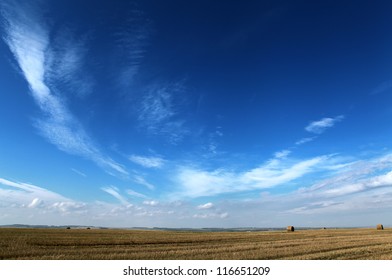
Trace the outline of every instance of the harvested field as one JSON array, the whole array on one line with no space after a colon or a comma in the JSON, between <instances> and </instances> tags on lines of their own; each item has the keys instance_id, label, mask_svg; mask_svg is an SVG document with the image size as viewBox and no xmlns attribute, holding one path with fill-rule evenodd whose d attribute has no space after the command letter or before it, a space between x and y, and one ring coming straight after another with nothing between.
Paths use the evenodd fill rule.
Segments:
<instances>
[{"instance_id":1,"label":"harvested field","mask_svg":"<svg viewBox=\"0 0 392 280\"><path fill-rule=\"evenodd\" d=\"M100 229L87 230L83 229L19 229L1 228L0 233L0 259L48 259L64 260L75 259L79 260L152 259L158 260L169 259L218 259L222 260L235 259L322 259L380 259L392 259L392 229L379 230L373 229L339 229L317 230L300 230L289 233L285 231L253 232L202 232L180 231L156 231Z\"/></svg>"}]
</instances>

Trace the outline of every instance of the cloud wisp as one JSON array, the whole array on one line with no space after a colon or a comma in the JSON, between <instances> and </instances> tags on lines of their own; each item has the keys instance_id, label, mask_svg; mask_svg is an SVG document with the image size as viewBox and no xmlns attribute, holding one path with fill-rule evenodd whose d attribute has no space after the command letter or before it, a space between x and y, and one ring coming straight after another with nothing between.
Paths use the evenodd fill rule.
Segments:
<instances>
[{"instance_id":1,"label":"cloud wisp","mask_svg":"<svg viewBox=\"0 0 392 280\"><path fill-rule=\"evenodd\" d=\"M74 168L71 168L72 171L77 174L83 177L87 177L88 176L84 173Z\"/></svg>"},{"instance_id":2,"label":"cloud wisp","mask_svg":"<svg viewBox=\"0 0 392 280\"><path fill-rule=\"evenodd\" d=\"M119 189L117 187L111 186L107 186L109 187L105 187L101 188L101 190L109 194L118 200L121 204L128 205L129 203L126 198L119 193Z\"/></svg>"},{"instance_id":3,"label":"cloud wisp","mask_svg":"<svg viewBox=\"0 0 392 280\"><path fill-rule=\"evenodd\" d=\"M323 193L328 196L340 196L347 195L359 192L363 192L377 188L388 187L392 187L392 171L385 174L378 176L359 181L354 183L348 184L332 189L327 190Z\"/></svg>"},{"instance_id":4,"label":"cloud wisp","mask_svg":"<svg viewBox=\"0 0 392 280\"><path fill-rule=\"evenodd\" d=\"M233 193L266 189L276 187L293 181L318 170L332 156L321 156L296 162L290 162L289 160L280 158L274 158L268 161L264 164L258 167L242 172L234 172L221 169L210 171L206 171L191 167L181 167L178 172L177 176L175 180L179 190L177 194L180 197L186 197L191 198L207 196L213 196L226 193Z\"/></svg>"},{"instance_id":5,"label":"cloud wisp","mask_svg":"<svg viewBox=\"0 0 392 280\"><path fill-rule=\"evenodd\" d=\"M304 137L306 138L302 138L294 143L296 144L294 145L300 146L298 145L302 145L304 144L315 140L317 138L315 137Z\"/></svg>"},{"instance_id":6,"label":"cloud wisp","mask_svg":"<svg viewBox=\"0 0 392 280\"><path fill-rule=\"evenodd\" d=\"M145 128L149 134L164 136L170 143L175 144L179 143L189 132L185 127L185 121L179 117L179 113L176 109L180 108L176 105L179 101L178 99L180 95L184 90L183 82L179 82L166 85L161 85L163 84L153 86L148 89L142 99L140 108L138 110L138 119L141 127Z\"/></svg>"},{"instance_id":7,"label":"cloud wisp","mask_svg":"<svg viewBox=\"0 0 392 280\"><path fill-rule=\"evenodd\" d=\"M274 158L258 168L242 172L215 171L211 172L198 172L199 183L219 183L222 187L217 184L207 186L199 184L203 191L183 190L182 197L186 199L167 202L158 201L130 189L122 190L113 186L108 186L100 189L116 199L113 203L97 202L84 203L75 201L41 187L0 178L0 209L13 209L0 217L4 221L12 220L14 216L26 217L31 214L53 220L55 224L84 219L99 225L124 226L124 221L131 221L129 226L190 226L194 227L219 226L282 226L288 222L299 223L304 226L357 226L362 224L357 211L369 213L376 210L378 215L383 211L389 216L392 200L392 155L388 154L377 158L343 164L344 168L338 172L333 171L321 179L316 179L314 183L288 193L267 193L268 189L289 183L298 178L326 168L338 160L333 157L297 161L285 162L281 159ZM224 200L218 199L198 204L190 203L189 198L201 196L212 196L217 193L243 192L249 190L260 191L260 195L255 194L254 198ZM258 175L249 183L244 178L249 179L246 174ZM252 220L256 212L260 216L257 221ZM262 176L265 185L257 185ZM303 221L303 215L314 217ZM343 215L340 220L336 220L336 214ZM229 181L237 176L237 181ZM137 201L131 203L129 197ZM196 178L188 177L189 181Z\"/></svg>"},{"instance_id":8,"label":"cloud wisp","mask_svg":"<svg viewBox=\"0 0 392 280\"><path fill-rule=\"evenodd\" d=\"M208 203L202 204L197 206L197 209L210 209L214 207L214 204L210 202Z\"/></svg>"},{"instance_id":9,"label":"cloud wisp","mask_svg":"<svg viewBox=\"0 0 392 280\"><path fill-rule=\"evenodd\" d=\"M341 213L354 214L357 210L389 208L392 200L392 172L390 171L392 167L392 159L390 154L387 155L365 161L357 161L350 164L345 164L345 167L337 173L333 173L327 178L320 180L309 186L301 188L291 193L275 196L267 196L263 203L273 203L277 205L282 202L287 207L279 206L282 212L289 214L313 215Z\"/></svg>"},{"instance_id":10,"label":"cloud wisp","mask_svg":"<svg viewBox=\"0 0 392 280\"><path fill-rule=\"evenodd\" d=\"M310 187L299 191L309 194L317 195L326 198L345 196L353 194L386 187L392 187L392 172L390 171L392 167L392 158L390 154L378 158L366 161L356 161L350 164L343 164L344 167L336 175L316 183Z\"/></svg>"},{"instance_id":11,"label":"cloud wisp","mask_svg":"<svg viewBox=\"0 0 392 280\"><path fill-rule=\"evenodd\" d=\"M114 38L116 45L116 54L118 54L119 62L121 69L118 75L118 81L121 87L125 90L129 90L129 88L132 84L136 75L139 71L140 65L145 55L145 49L148 44L151 31L151 24L145 17L143 12L137 9L131 9L128 13L124 24L119 25L118 29L114 33Z\"/></svg>"},{"instance_id":12,"label":"cloud wisp","mask_svg":"<svg viewBox=\"0 0 392 280\"><path fill-rule=\"evenodd\" d=\"M275 157L279 159L283 159L287 157L290 153L291 155L291 151L286 149L286 150L279 151L274 154Z\"/></svg>"},{"instance_id":13,"label":"cloud wisp","mask_svg":"<svg viewBox=\"0 0 392 280\"><path fill-rule=\"evenodd\" d=\"M32 210L42 211L43 213L52 212L56 212L62 215L67 215L73 213L79 213L84 211L86 204L81 202L78 202L46 189L32 184L11 181L0 177L0 207L10 207L17 212L24 209L29 209L31 215Z\"/></svg>"},{"instance_id":14,"label":"cloud wisp","mask_svg":"<svg viewBox=\"0 0 392 280\"><path fill-rule=\"evenodd\" d=\"M19 66L21 71L29 86L32 96L44 115L34 123L43 136L60 150L72 154L81 156L91 160L108 172L112 174L128 175L124 167L108 157L102 154L92 139L88 136L80 123L69 110L64 99L53 91L52 89L58 78L63 76L67 77L72 76L73 69L78 63L76 54L80 48L79 46L73 48L72 45L64 56L68 58L72 56L73 66L63 64L65 60L55 63L50 63L53 57L61 56L61 53L56 53L50 41L50 31L48 26L38 12L38 8L30 3L25 3L18 5L7 1L1 5L2 15L4 19L4 25L5 34L3 38L10 49ZM58 72L62 69L63 73Z\"/></svg>"},{"instance_id":15,"label":"cloud wisp","mask_svg":"<svg viewBox=\"0 0 392 280\"><path fill-rule=\"evenodd\" d=\"M131 189L127 189L126 192L128 195L133 196L138 198L142 198L146 199L148 197L146 196L145 195L135 191Z\"/></svg>"},{"instance_id":16,"label":"cloud wisp","mask_svg":"<svg viewBox=\"0 0 392 280\"><path fill-rule=\"evenodd\" d=\"M155 188L155 186L148 182L147 182L145 178L139 175L134 175L133 180L134 178L134 182L138 184L148 188L150 190L154 190Z\"/></svg>"},{"instance_id":17,"label":"cloud wisp","mask_svg":"<svg viewBox=\"0 0 392 280\"><path fill-rule=\"evenodd\" d=\"M293 147L275 152L273 157L258 167L249 170L239 171L235 172L224 168L208 171L198 168L186 166L179 169L175 180L179 190L176 196L192 198L207 196L214 196L229 193L235 193L273 188L281 186L290 183L307 175L321 171L326 175L351 164L333 164L335 155L323 155L314 157L309 159L295 160L290 158ZM305 129L310 132L317 134L321 134L325 130L332 127L338 122L344 119L343 114L334 118L324 118L318 121L311 122ZM312 141L319 136L312 136L314 137L302 138L294 144L298 146Z\"/></svg>"},{"instance_id":18,"label":"cloud wisp","mask_svg":"<svg viewBox=\"0 0 392 280\"><path fill-rule=\"evenodd\" d=\"M152 156L152 157L133 155L132 154L129 158L129 160L137 164L146 168L160 168L164 166L165 161L163 158Z\"/></svg>"},{"instance_id":19,"label":"cloud wisp","mask_svg":"<svg viewBox=\"0 0 392 280\"><path fill-rule=\"evenodd\" d=\"M312 133L319 134L323 133L326 129L333 127L336 123L342 121L344 118L343 114L338 116L333 118L324 118L318 121L314 121L309 124L309 125L305 127L305 130Z\"/></svg>"}]
</instances>

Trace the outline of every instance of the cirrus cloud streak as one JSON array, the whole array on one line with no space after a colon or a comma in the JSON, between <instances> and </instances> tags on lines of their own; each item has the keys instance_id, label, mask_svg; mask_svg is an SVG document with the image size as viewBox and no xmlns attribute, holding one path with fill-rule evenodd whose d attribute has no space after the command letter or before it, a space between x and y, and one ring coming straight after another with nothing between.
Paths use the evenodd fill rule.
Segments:
<instances>
[{"instance_id":1,"label":"cirrus cloud streak","mask_svg":"<svg viewBox=\"0 0 392 280\"><path fill-rule=\"evenodd\" d=\"M116 174L127 175L128 173L123 166L103 154L75 117L68 108L64 99L60 96L55 94L51 88L58 78L63 78L62 73L58 73L59 70L63 69L65 75L69 81L73 70L78 63L74 61L73 67L49 63L55 55L61 56L60 52L55 54L50 39L50 31L48 26L40 15L38 6L35 6L30 3L17 3L6 1L1 4L2 15L5 21L4 24L5 34L3 38L10 49L19 66L21 71L29 86L32 96L37 104L40 108L43 116L34 123L42 135L59 149L70 154L78 155L91 160L110 174ZM70 49L77 53L80 47L77 45L74 49L70 44L67 53L73 53ZM78 58L77 54L72 57ZM50 83L46 83L49 78Z\"/></svg>"}]
</instances>

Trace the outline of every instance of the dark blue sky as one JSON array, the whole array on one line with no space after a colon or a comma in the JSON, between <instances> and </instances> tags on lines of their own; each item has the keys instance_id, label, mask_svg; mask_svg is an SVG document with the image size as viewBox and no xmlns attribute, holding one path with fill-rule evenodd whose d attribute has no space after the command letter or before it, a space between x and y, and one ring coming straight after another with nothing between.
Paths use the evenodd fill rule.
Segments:
<instances>
[{"instance_id":1,"label":"dark blue sky","mask_svg":"<svg viewBox=\"0 0 392 280\"><path fill-rule=\"evenodd\" d=\"M0 82L0 205L3 209L0 223L82 223L116 226L281 226L290 221L306 226L319 225L365 225L377 218L387 218L392 200L391 118L392 114L392 38L390 34L392 5L389 1L154 1L33 1L27 2L5 0L1 5ZM262 218L255 225L250 217L261 214Z\"/></svg>"}]
</instances>

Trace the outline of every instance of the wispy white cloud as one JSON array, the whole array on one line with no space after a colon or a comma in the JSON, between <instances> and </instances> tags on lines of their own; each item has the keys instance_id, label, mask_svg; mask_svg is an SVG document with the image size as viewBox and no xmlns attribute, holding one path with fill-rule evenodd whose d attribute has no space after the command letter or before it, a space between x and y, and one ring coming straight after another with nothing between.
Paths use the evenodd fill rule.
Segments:
<instances>
[{"instance_id":1,"label":"wispy white cloud","mask_svg":"<svg viewBox=\"0 0 392 280\"><path fill-rule=\"evenodd\" d=\"M309 124L309 125L305 127L305 130L312 133L319 134L323 133L326 129L332 127L338 122L342 121L344 118L343 114L338 116L333 118L324 118L318 121L314 121Z\"/></svg>"},{"instance_id":2,"label":"wispy white cloud","mask_svg":"<svg viewBox=\"0 0 392 280\"><path fill-rule=\"evenodd\" d=\"M49 36L47 28L35 20L38 16L38 12L36 8L30 4L25 3L17 5L8 1L2 2L2 14L4 21L5 34L3 38L10 48L16 59L22 72L26 79L35 97L41 106L46 102L50 102L50 91L44 82L45 70L45 51L49 45Z\"/></svg>"},{"instance_id":3,"label":"wispy white cloud","mask_svg":"<svg viewBox=\"0 0 392 280\"><path fill-rule=\"evenodd\" d=\"M173 144L180 142L189 132L185 127L185 121L179 118L179 114L180 106L178 106L179 98L184 90L183 82L174 83L165 85L158 85L152 86L148 89L141 102L141 105L138 111L138 117L141 127L146 128L149 133L156 135L160 135L165 137Z\"/></svg>"},{"instance_id":4,"label":"wispy white cloud","mask_svg":"<svg viewBox=\"0 0 392 280\"><path fill-rule=\"evenodd\" d=\"M140 198L142 198L146 199L147 197L145 195L135 191L131 189L127 189L126 192L128 195Z\"/></svg>"},{"instance_id":5,"label":"wispy white cloud","mask_svg":"<svg viewBox=\"0 0 392 280\"><path fill-rule=\"evenodd\" d=\"M35 209L43 212L38 213L43 213L60 210L62 215L83 211L86 205L85 203L72 200L49 190L32 184L12 181L2 178L0 178L0 208L3 207L12 208L17 212L21 209L29 209L30 212Z\"/></svg>"},{"instance_id":6,"label":"wispy white cloud","mask_svg":"<svg viewBox=\"0 0 392 280\"><path fill-rule=\"evenodd\" d=\"M252 189L263 191L263 195L244 199L218 200L197 205L192 204L190 200L185 201L159 202L131 190L125 190L125 194L144 199L138 204L131 204L118 188L111 186L102 189L116 199L115 203L100 202L86 203L77 202L43 188L31 184L16 182L0 178L0 212L9 214L0 216L2 223L11 219L19 221L33 221L29 216L35 214L34 221L41 221L41 217L45 217L56 224L64 224L64 221L86 220L90 225L93 220L96 225L124 226L124 221L130 221L129 226L217 227L262 226L270 227L286 225L288 222L305 226L359 226L368 225L369 220L364 220L364 215L375 213L371 220L389 217L392 206L392 155L387 155L377 158L353 161L340 172L333 171L327 174L323 174L323 179L313 178L314 183L289 193L266 193L264 188L258 188ZM264 163L279 174L302 162L287 163L276 161ZM222 191L243 191L249 190L250 186L235 189L236 185L242 181L244 172L236 173L232 172L234 176L239 176L239 180L227 185ZM309 173L339 162L333 158L321 160L309 169ZM227 178L222 177L226 173L216 171L215 174L204 174L211 176L215 175L214 180L226 183ZM214 185L203 191L208 197L214 194ZM251 219L257 214L258 220ZM303 219L304 214L309 218ZM26 217L24 220L19 217Z\"/></svg>"},{"instance_id":7,"label":"wispy white cloud","mask_svg":"<svg viewBox=\"0 0 392 280\"><path fill-rule=\"evenodd\" d=\"M208 136L204 137L207 141L205 148L205 149L207 152L207 154L203 157L209 157L217 155L221 153L218 148L219 148L219 141L224 135L222 131L222 127L221 126L217 126L214 131L208 134Z\"/></svg>"},{"instance_id":8,"label":"wispy white cloud","mask_svg":"<svg viewBox=\"0 0 392 280\"><path fill-rule=\"evenodd\" d=\"M152 156L152 157L143 156L131 155L128 159L135 163L147 168L160 168L164 165L165 161L163 158L157 157Z\"/></svg>"},{"instance_id":9,"label":"wispy white cloud","mask_svg":"<svg viewBox=\"0 0 392 280\"><path fill-rule=\"evenodd\" d=\"M274 198L269 195L269 199L275 200L290 206L286 208L287 213L298 213L311 215L316 214L350 213L355 216L355 211L359 210L364 211L368 211L365 209L372 209L389 208L392 200L392 161L391 154L365 161L357 161L346 165L340 173L333 173L328 177L309 186L288 194L278 196Z\"/></svg>"},{"instance_id":10,"label":"wispy white cloud","mask_svg":"<svg viewBox=\"0 0 392 280\"><path fill-rule=\"evenodd\" d=\"M313 178L314 183L292 192L275 194L264 192L259 198L249 199L242 199L218 202L219 207L230 209L230 222L243 226L251 226L255 224L243 222L245 216L249 217L255 213L263 213L259 217L259 225L269 227L286 225L288 222L305 226L362 226L373 225L374 220L387 220L392 210L392 158L389 154L371 159L357 161L345 166L341 172L324 173L321 179Z\"/></svg>"},{"instance_id":11,"label":"wispy white cloud","mask_svg":"<svg viewBox=\"0 0 392 280\"><path fill-rule=\"evenodd\" d=\"M214 219L218 218L220 219L224 219L229 217L229 214L226 212L222 213L207 213L199 214L201 213L195 214L194 213L193 218L204 219Z\"/></svg>"},{"instance_id":12,"label":"wispy white cloud","mask_svg":"<svg viewBox=\"0 0 392 280\"><path fill-rule=\"evenodd\" d=\"M318 137L305 137L307 138L303 138L295 142L295 145L301 145L312 141L316 139Z\"/></svg>"},{"instance_id":13,"label":"wispy white cloud","mask_svg":"<svg viewBox=\"0 0 392 280\"><path fill-rule=\"evenodd\" d=\"M197 209L210 209L214 207L214 204L210 202L208 203L202 204L197 206Z\"/></svg>"},{"instance_id":14,"label":"wispy white cloud","mask_svg":"<svg viewBox=\"0 0 392 280\"><path fill-rule=\"evenodd\" d=\"M84 38L76 37L70 29L62 28L53 34L51 39L50 46L45 53L45 81L50 87L52 92L61 94L62 91L66 90L72 94L79 98L83 98L89 95L92 91L94 87L94 80L93 78L86 69L86 65L85 58L88 54L88 40Z\"/></svg>"},{"instance_id":15,"label":"wispy white cloud","mask_svg":"<svg viewBox=\"0 0 392 280\"><path fill-rule=\"evenodd\" d=\"M155 186L150 183L146 181L146 179L139 175L136 175L132 178L134 178L134 182L135 182L140 185L144 186L151 190L154 190L155 188Z\"/></svg>"},{"instance_id":16,"label":"wispy white cloud","mask_svg":"<svg viewBox=\"0 0 392 280\"><path fill-rule=\"evenodd\" d=\"M327 201L322 201L318 202L311 202L305 203L305 205L291 209L288 210L287 213L300 214L305 215L303 214L308 214L308 215L315 212L316 211L324 210L333 207L337 207L335 206L341 207L342 203L341 202Z\"/></svg>"},{"instance_id":17,"label":"wispy white cloud","mask_svg":"<svg viewBox=\"0 0 392 280\"><path fill-rule=\"evenodd\" d=\"M290 164L285 164L284 162L277 160L271 160L265 164L260 167L251 170L244 173L241 180L254 188L267 188L280 185L294 180L299 178L313 171L317 170L317 167L325 163L331 156L320 156L313 158L304 160Z\"/></svg>"},{"instance_id":18,"label":"wispy white cloud","mask_svg":"<svg viewBox=\"0 0 392 280\"><path fill-rule=\"evenodd\" d=\"M352 178L348 182L337 185L336 184L331 186L327 189L322 192L322 195L328 196L342 196L351 194L359 192L363 192L371 190L377 188L392 187L392 171L384 174L364 179L356 180Z\"/></svg>"},{"instance_id":19,"label":"wispy white cloud","mask_svg":"<svg viewBox=\"0 0 392 280\"><path fill-rule=\"evenodd\" d=\"M27 207L32 208L34 208L40 205L41 204L41 200L38 198L34 198L32 201Z\"/></svg>"},{"instance_id":20,"label":"wispy white cloud","mask_svg":"<svg viewBox=\"0 0 392 280\"><path fill-rule=\"evenodd\" d=\"M284 150L277 152L274 154L275 158L282 159L286 158L290 153L291 155L291 151L289 150Z\"/></svg>"},{"instance_id":21,"label":"wispy white cloud","mask_svg":"<svg viewBox=\"0 0 392 280\"><path fill-rule=\"evenodd\" d=\"M83 177L87 177L88 176L84 173L76 169L72 168L71 169L72 171L79 175Z\"/></svg>"},{"instance_id":22,"label":"wispy white cloud","mask_svg":"<svg viewBox=\"0 0 392 280\"><path fill-rule=\"evenodd\" d=\"M159 132L159 125L167 121L175 115L173 100L173 94L169 87L163 87L161 88L154 88L149 90L145 96L143 100L142 106L140 109L139 120L143 121L147 126L148 129L155 133Z\"/></svg>"},{"instance_id":23,"label":"wispy white cloud","mask_svg":"<svg viewBox=\"0 0 392 280\"><path fill-rule=\"evenodd\" d=\"M210 171L203 170L202 168L188 167L180 167L177 173L176 181L179 191L176 195L190 197L211 196L226 193L231 193L249 191L277 187L294 181L308 174L319 171L324 171L326 175L330 171L336 171L350 165L347 163L335 162L331 159L336 155L325 155L303 160L295 160L288 158L292 151L291 149L284 149L275 153L273 157L258 167L243 171L236 172L223 168ZM338 116L334 118L325 118L319 121L312 122L306 129L315 133L320 133L325 129L332 126L337 122L342 120L344 116ZM314 140L317 136L300 139L295 144L300 145Z\"/></svg>"},{"instance_id":24,"label":"wispy white cloud","mask_svg":"<svg viewBox=\"0 0 392 280\"><path fill-rule=\"evenodd\" d=\"M147 226L176 227L180 226L195 227L205 225L213 225L219 220L225 220L229 215L227 211L219 209L213 210L211 208L205 213L200 213L192 203L180 201L166 202L159 202L156 200L152 200L141 194L129 189L124 192L129 195L145 199L137 204L129 203L126 197L124 197L119 189L113 186L108 186L101 189L117 200L111 203L99 201L85 203L72 200L49 190L35 185L7 180L0 177L0 224L12 224L16 223L33 224L66 225L71 224L124 227L125 226ZM207 224L198 221L208 220Z\"/></svg>"},{"instance_id":25,"label":"wispy white cloud","mask_svg":"<svg viewBox=\"0 0 392 280\"><path fill-rule=\"evenodd\" d=\"M129 204L129 203L126 198L119 193L119 189L117 187L111 186L107 186L109 187L104 187L100 189L107 193L111 195L117 199L123 204L125 205Z\"/></svg>"},{"instance_id":26,"label":"wispy white cloud","mask_svg":"<svg viewBox=\"0 0 392 280\"><path fill-rule=\"evenodd\" d=\"M82 126L69 110L63 98L54 94L51 88L56 81L56 78L63 78L63 74L67 77L74 71L73 67L77 64L77 56L74 52L80 49L79 47L74 48L70 47L70 51L65 54L65 58L72 58L73 66L65 63L66 59L61 59L55 63L53 61L53 56L61 56L60 53L53 54L54 51L50 41L49 28L40 15L39 11L39 7L27 2L17 4L6 1L1 5L2 15L4 19L5 34L3 38L9 47L19 65L20 69L28 84L34 99L43 113L43 117L34 123L44 137L61 150L68 153L82 156L91 160L110 173L116 172L124 175L128 174L124 167L114 161L101 153L94 142L86 133ZM46 80L50 81L49 85ZM64 73L60 73L61 69Z\"/></svg>"},{"instance_id":27,"label":"wispy white cloud","mask_svg":"<svg viewBox=\"0 0 392 280\"><path fill-rule=\"evenodd\" d=\"M132 106L135 106L136 117L139 122L139 127L146 131L148 134L161 136L170 143L175 145L182 141L189 132L185 125L185 120L180 117L182 108L181 99L184 92L184 80L180 80L174 82L154 81L140 90L142 94L138 96L134 94L126 94L128 100L132 100ZM129 10L125 22L119 26L114 33L119 72L117 73L118 83L123 92L128 93L132 88L135 77L138 75L141 64L145 56L150 37L153 30L152 23L142 11L134 7Z\"/></svg>"},{"instance_id":28,"label":"wispy white cloud","mask_svg":"<svg viewBox=\"0 0 392 280\"><path fill-rule=\"evenodd\" d=\"M143 201L144 206L145 205L152 206L158 206L159 204L159 202L155 200L145 200L147 201Z\"/></svg>"},{"instance_id":29,"label":"wispy white cloud","mask_svg":"<svg viewBox=\"0 0 392 280\"><path fill-rule=\"evenodd\" d=\"M33 199L48 200L67 200L66 198L56 193L52 192L48 190L31 184L11 181L6 179L0 178L0 184L4 186L12 187L12 189L7 189L7 191L9 191L13 193L19 193L21 199L25 194L28 198L28 201L31 201Z\"/></svg>"},{"instance_id":30,"label":"wispy white cloud","mask_svg":"<svg viewBox=\"0 0 392 280\"><path fill-rule=\"evenodd\" d=\"M280 159L274 158L259 167L245 171L239 172L234 172L221 169L210 171L206 171L190 167L183 167L179 169L176 179L176 183L179 189L176 195L193 198L193 197L210 196L226 193L230 193L248 191L276 187L295 180L318 170L331 156L320 156L313 158L296 162L284 161Z\"/></svg>"},{"instance_id":31,"label":"wispy white cloud","mask_svg":"<svg viewBox=\"0 0 392 280\"><path fill-rule=\"evenodd\" d=\"M352 161L354 162L339 162L335 163L331 162L331 164L325 166L325 169L334 171L339 172L345 172L347 169L348 168L357 163L359 162L355 161Z\"/></svg>"},{"instance_id":32,"label":"wispy white cloud","mask_svg":"<svg viewBox=\"0 0 392 280\"><path fill-rule=\"evenodd\" d=\"M116 53L118 56L120 68L120 72L118 76L118 81L121 87L125 90L129 90L129 88L132 84L136 75L138 74L140 65L145 55L151 31L151 22L146 17L142 11L137 9L128 10L128 14L124 23L118 26L117 30L113 33L117 49Z\"/></svg>"},{"instance_id":33,"label":"wispy white cloud","mask_svg":"<svg viewBox=\"0 0 392 280\"><path fill-rule=\"evenodd\" d=\"M62 201L60 202L56 202L51 205L49 209L58 211L63 215L73 216L79 214L84 214L88 213L87 209L88 205L86 203L82 203L73 201Z\"/></svg>"},{"instance_id":34,"label":"wispy white cloud","mask_svg":"<svg viewBox=\"0 0 392 280\"><path fill-rule=\"evenodd\" d=\"M344 166L340 172L334 173L329 177L323 180L319 181L310 187L303 190L303 192L307 193L311 193L324 192L327 190L338 189L346 185L351 185L366 181L372 178L376 178L387 171L392 169L392 154L388 154L383 156L372 159L365 160L359 160L350 162L342 163ZM326 168L330 169L330 165L326 165Z\"/></svg>"}]
</instances>

